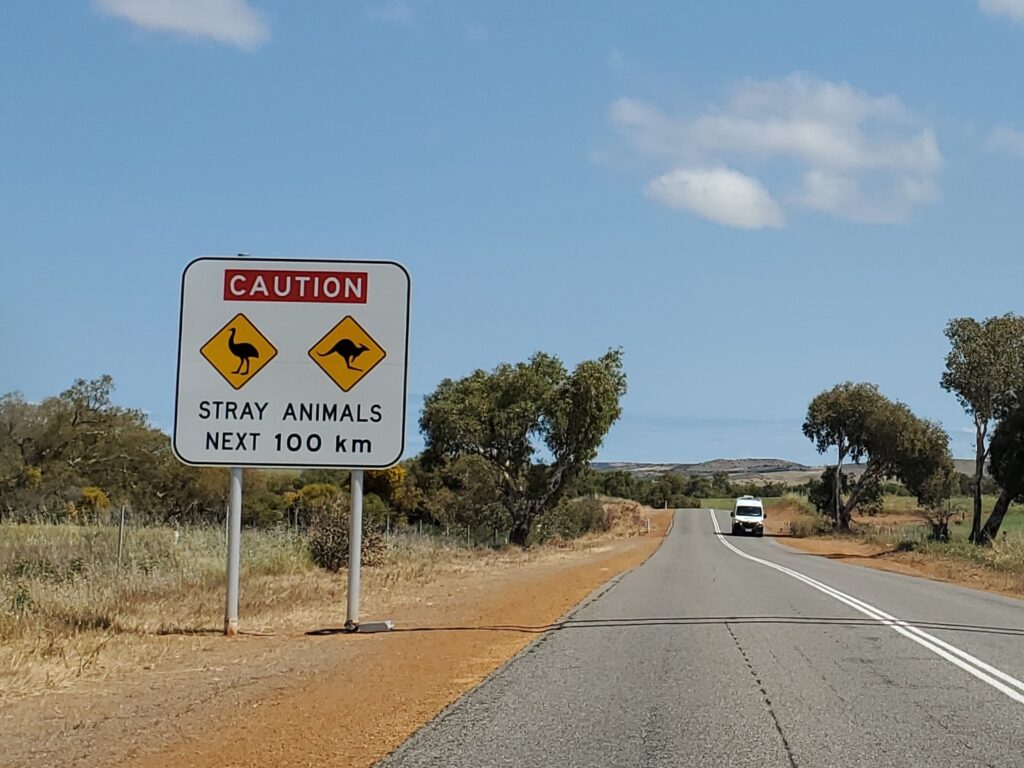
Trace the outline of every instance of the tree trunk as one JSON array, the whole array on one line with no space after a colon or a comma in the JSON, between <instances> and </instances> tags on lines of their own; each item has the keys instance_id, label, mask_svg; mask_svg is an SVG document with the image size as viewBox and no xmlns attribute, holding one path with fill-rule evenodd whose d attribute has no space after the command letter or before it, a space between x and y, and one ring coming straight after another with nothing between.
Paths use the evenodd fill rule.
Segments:
<instances>
[{"instance_id":1,"label":"tree trunk","mask_svg":"<svg viewBox=\"0 0 1024 768\"><path fill-rule=\"evenodd\" d=\"M976 469L974 479L974 499L972 525L969 541L980 544L982 509L982 482L984 474L985 460L985 437L987 430L987 424L983 426L976 423Z\"/></svg>"},{"instance_id":2,"label":"tree trunk","mask_svg":"<svg viewBox=\"0 0 1024 768\"><path fill-rule=\"evenodd\" d=\"M844 527L842 523L842 468L844 456L844 451L841 445L838 449L838 457L835 474L833 482L834 508L835 511L834 520L836 527L841 530L848 530L849 526L848 518Z\"/></svg>"},{"instance_id":3,"label":"tree trunk","mask_svg":"<svg viewBox=\"0 0 1024 768\"><path fill-rule=\"evenodd\" d=\"M981 530L975 541L980 544L989 544L994 540L997 535L1012 498L1011 493L1004 489L1000 493L995 506L990 516Z\"/></svg>"},{"instance_id":4,"label":"tree trunk","mask_svg":"<svg viewBox=\"0 0 1024 768\"><path fill-rule=\"evenodd\" d=\"M512 514L512 524L509 533L509 539L510 543L520 546L526 546L532 525L533 515L529 509L521 509Z\"/></svg>"},{"instance_id":5,"label":"tree trunk","mask_svg":"<svg viewBox=\"0 0 1024 768\"><path fill-rule=\"evenodd\" d=\"M852 517L852 512L856 507L859 502L864 490L875 478L880 472L875 464L874 466L869 459L868 464L864 472L851 490L848 498L846 502L842 507L840 516L837 522L839 529L843 531L849 531Z\"/></svg>"}]
</instances>

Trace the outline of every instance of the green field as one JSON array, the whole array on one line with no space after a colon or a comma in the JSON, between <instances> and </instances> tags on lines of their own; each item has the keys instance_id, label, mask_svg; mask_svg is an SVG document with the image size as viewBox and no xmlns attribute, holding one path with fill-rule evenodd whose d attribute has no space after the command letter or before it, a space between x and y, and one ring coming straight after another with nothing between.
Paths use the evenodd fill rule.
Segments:
<instances>
[{"instance_id":1,"label":"green field","mask_svg":"<svg viewBox=\"0 0 1024 768\"><path fill-rule=\"evenodd\" d=\"M973 499L969 497L953 497L949 503L955 508L962 511L963 515L956 515L949 530L954 539L965 539L969 536L971 518L973 507ZM999 531L1008 535L1024 533L1024 505L1011 505ZM912 497L887 496L884 501L884 511L891 513L912 514L918 507L916 499ZM996 496L987 495L982 497L983 523L991 512L996 502Z\"/></svg>"},{"instance_id":2,"label":"green field","mask_svg":"<svg viewBox=\"0 0 1024 768\"><path fill-rule=\"evenodd\" d=\"M949 503L955 508L963 511L963 521L958 514L949 528L954 539L966 539L970 529L969 524L973 501L970 497L953 497ZM902 496L886 496L884 502L884 512L876 518L879 522L883 521L886 513L907 515L915 513L918 509L917 498ZM1000 530L1008 535L1024 534L1024 505L1011 505ZM731 510L735 500L731 498L713 498L701 500L701 507L725 510ZM983 496L983 521L989 516L996 502L996 496ZM793 497L771 497L762 499L764 505L767 510ZM923 518L920 526L926 525Z\"/></svg>"}]
</instances>

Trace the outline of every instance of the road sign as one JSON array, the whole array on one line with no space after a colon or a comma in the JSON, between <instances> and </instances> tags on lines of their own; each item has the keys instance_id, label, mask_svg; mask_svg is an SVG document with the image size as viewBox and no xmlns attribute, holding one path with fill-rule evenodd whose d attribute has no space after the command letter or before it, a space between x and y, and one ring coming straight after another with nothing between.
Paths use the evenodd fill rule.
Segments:
<instances>
[{"instance_id":1,"label":"road sign","mask_svg":"<svg viewBox=\"0 0 1024 768\"><path fill-rule=\"evenodd\" d=\"M200 350L201 354L234 389L240 389L277 355L277 350L272 344L248 319L244 314L239 313L214 335Z\"/></svg>"},{"instance_id":2,"label":"road sign","mask_svg":"<svg viewBox=\"0 0 1024 768\"><path fill-rule=\"evenodd\" d=\"M192 262L183 273L173 449L182 461L193 465L379 468L390 466L400 460L404 447L410 280L404 268L393 262L313 261L205 257Z\"/></svg>"},{"instance_id":3,"label":"road sign","mask_svg":"<svg viewBox=\"0 0 1024 768\"><path fill-rule=\"evenodd\" d=\"M336 325L315 345L309 351L309 356L344 392L348 392L367 375L386 357L386 352L351 316L347 316Z\"/></svg>"}]
</instances>

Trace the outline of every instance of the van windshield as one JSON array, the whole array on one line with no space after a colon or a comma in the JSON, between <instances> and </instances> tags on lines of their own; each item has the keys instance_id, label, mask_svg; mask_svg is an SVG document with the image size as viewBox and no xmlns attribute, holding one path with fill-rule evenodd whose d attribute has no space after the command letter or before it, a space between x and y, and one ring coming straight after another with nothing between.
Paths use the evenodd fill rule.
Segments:
<instances>
[{"instance_id":1,"label":"van windshield","mask_svg":"<svg viewBox=\"0 0 1024 768\"><path fill-rule=\"evenodd\" d=\"M762 517L763 511L760 507L748 506L738 506L736 509L736 516L747 516Z\"/></svg>"}]
</instances>

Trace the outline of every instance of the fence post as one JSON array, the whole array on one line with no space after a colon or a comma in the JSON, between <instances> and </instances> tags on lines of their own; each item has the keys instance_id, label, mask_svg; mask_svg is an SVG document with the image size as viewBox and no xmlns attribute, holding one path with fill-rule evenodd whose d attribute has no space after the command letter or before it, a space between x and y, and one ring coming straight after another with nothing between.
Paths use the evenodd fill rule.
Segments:
<instances>
[{"instance_id":1,"label":"fence post","mask_svg":"<svg viewBox=\"0 0 1024 768\"><path fill-rule=\"evenodd\" d=\"M117 563L120 568L122 560L123 547L124 543L125 525L126 504L121 504L118 542L117 557Z\"/></svg>"}]
</instances>

